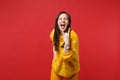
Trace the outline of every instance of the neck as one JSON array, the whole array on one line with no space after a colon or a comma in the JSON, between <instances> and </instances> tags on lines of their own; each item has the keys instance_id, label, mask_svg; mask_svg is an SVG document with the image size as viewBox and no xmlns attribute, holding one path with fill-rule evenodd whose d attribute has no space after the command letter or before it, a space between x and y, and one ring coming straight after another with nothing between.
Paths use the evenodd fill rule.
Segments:
<instances>
[{"instance_id":1,"label":"neck","mask_svg":"<svg viewBox=\"0 0 120 80\"><path fill-rule=\"evenodd\" d=\"M60 31L60 34L63 35L64 31Z\"/></svg>"}]
</instances>

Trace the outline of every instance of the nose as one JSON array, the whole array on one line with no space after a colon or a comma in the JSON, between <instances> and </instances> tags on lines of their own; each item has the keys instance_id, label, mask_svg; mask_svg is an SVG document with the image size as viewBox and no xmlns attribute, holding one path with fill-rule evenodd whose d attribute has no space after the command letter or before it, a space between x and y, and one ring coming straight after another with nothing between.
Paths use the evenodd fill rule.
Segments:
<instances>
[{"instance_id":1,"label":"nose","mask_svg":"<svg viewBox=\"0 0 120 80\"><path fill-rule=\"evenodd\" d=\"M62 22L65 22L64 18L63 20L62 18Z\"/></svg>"}]
</instances>

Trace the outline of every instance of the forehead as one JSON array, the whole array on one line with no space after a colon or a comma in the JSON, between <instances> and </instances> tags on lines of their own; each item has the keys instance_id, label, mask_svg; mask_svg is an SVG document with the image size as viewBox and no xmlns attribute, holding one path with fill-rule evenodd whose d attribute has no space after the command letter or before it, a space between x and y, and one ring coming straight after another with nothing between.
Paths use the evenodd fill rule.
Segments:
<instances>
[{"instance_id":1,"label":"forehead","mask_svg":"<svg viewBox=\"0 0 120 80\"><path fill-rule=\"evenodd\" d=\"M62 15L61 13L59 17L68 17L68 15L64 13L62 13Z\"/></svg>"}]
</instances>

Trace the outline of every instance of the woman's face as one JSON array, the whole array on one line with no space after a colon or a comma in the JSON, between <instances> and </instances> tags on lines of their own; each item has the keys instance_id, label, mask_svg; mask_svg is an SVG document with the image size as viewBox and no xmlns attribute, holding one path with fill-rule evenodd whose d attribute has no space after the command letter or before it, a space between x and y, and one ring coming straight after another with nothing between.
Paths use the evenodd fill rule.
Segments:
<instances>
[{"instance_id":1,"label":"woman's face","mask_svg":"<svg viewBox=\"0 0 120 80\"><path fill-rule=\"evenodd\" d=\"M66 30L69 23L68 17L67 14L64 13L60 15L58 19L58 22L57 23L61 32L64 32Z\"/></svg>"}]
</instances>

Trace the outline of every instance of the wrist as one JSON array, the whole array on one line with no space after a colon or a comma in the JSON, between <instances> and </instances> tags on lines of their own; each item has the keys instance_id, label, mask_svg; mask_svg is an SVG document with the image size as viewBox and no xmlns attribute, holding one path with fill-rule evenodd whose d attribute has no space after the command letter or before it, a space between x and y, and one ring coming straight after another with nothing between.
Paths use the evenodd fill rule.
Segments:
<instances>
[{"instance_id":1,"label":"wrist","mask_svg":"<svg viewBox=\"0 0 120 80\"><path fill-rule=\"evenodd\" d=\"M64 49L66 50L69 50L70 48L70 46L68 45L64 45Z\"/></svg>"}]
</instances>

